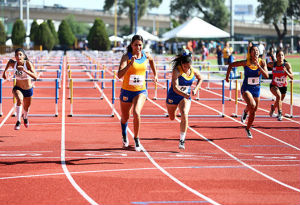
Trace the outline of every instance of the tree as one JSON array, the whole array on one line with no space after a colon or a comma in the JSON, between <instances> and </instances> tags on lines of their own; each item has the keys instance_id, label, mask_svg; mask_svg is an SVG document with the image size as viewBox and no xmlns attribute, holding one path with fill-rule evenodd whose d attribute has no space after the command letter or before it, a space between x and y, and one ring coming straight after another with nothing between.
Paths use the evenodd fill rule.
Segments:
<instances>
[{"instance_id":1,"label":"tree","mask_svg":"<svg viewBox=\"0 0 300 205\"><path fill-rule=\"evenodd\" d=\"M47 23L50 30L52 34L54 41L54 46L59 44L59 42L58 35L56 31L53 23L52 20L47 20Z\"/></svg>"},{"instance_id":2,"label":"tree","mask_svg":"<svg viewBox=\"0 0 300 205\"><path fill-rule=\"evenodd\" d=\"M34 45L38 45L38 39L39 25L38 25L36 20L34 20L31 25L30 34L30 39L33 43L34 41Z\"/></svg>"},{"instance_id":3,"label":"tree","mask_svg":"<svg viewBox=\"0 0 300 205\"><path fill-rule=\"evenodd\" d=\"M225 5L225 0L189 0L187 4L187 0L173 0L175 1L171 1L171 5L170 5L172 17L173 16L179 17L180 21L182 22L186 20L190 17L191 17L191 14L195 14L195 16L203 15L203 20L204 20L217 27L221 29L223 29L227 27L229 20L229 12L226 6Z\"/></svg>"},{"instance_id":4,"label":"tree","mask_svg":"<svg viewBox=\"0 0 300 205\"><path fill-rule=\"evenodd\" d=\"M74 15L68 15L65 19L69 25L72 31L75 36L87 36L89 32L90 28L90 26L86 23L79 22L75 19Z\"/></svg>"},{"instance_id":5,"label":"tree","mask_svg":"<svg viewBox=\"0 0 300 205\"><path fill-rule=\"evenodd\" d=\"M118 0L118 14L120 15L124 13L125 13L129 16L130 24L130 31L132 34L133 30L135 15L135 0ZM138 19L140 19L145 14L147 9L156 8L162 3L162 0L138 0ZM104 10L108 10L112 7L113 7L115 0L105 0Z\"/></svg>"},{"instance_id":6,"label":"tree","mask_svg":"<svg viewBox=\"0 0 300 205\"><path fill-rule=\"evenodd\" d=\"M43 23L39 25L38 38L38 45L42 45L43 47L44 48L48 50L52 50L53 46L54 48L55 40L52 34L47 22L43 22Z\"/></svg>"},{"instance_id":7,"label":"tree","mask_svg":"<svg viewBox=\"0 0 300 205\"><path fill-rule=\"evenodd\" d=\"M68 23L64 20L63 20L59 26L58 35L59 40L61 45L65 47L70 47L74 44L75 40L75 37L71 30L71 29Z\"/></svg>"},{"instance_id":8,"label":"tree","mask_svg":"<svg viewBox=\"0 0 300 205\"><path fill-rule=\"evenodd\" d=\"M26 32L24 24L22 20L18 19L19 20L16 20L13 26L11 38L13 45L22 46L23 46L23 45L25 41L26 36Z\"/></svg>"},{"instance_id":9,"label":"tree","mask_svg":"<svg viewBox=\"0 0 300 205\"><path fill-rule=\"evenodd\" d=\"M106 30L105 25L101 19L97 18L96 18L92 27L90 30L90 31L87 38L88 40L88 47L94 50L103 50L103 51L111 49L110 48L110 43Z\"/></svg>"},{"instance_id":10,"label":"tree","mask_svg":"<svg viewBox=\"0 0 300 205\"><path fill-rule=\"evenodd\" d=\"M0 22L0 45L5 45L6 41L6 35L5 28L1 20Z\"/></svg>"},{"instance_id":11,"label":"tree","mask_svg":"<svg viewBox=\"0 0 300 205\"><path fill-rule=\"evenodd\" d=\"M279 41L283 40L283 39L287 33L287 19L292 16L296 18L294 19L299 19L300 15L300 8L299 1L297 0L273 0L271 4L269 0L257 0L260 4L257 9L257 16L259 17L263 17L263 19L264 23L269 24L273 24L274 27L276 31L278 38ZM282 22L283 26L283 31L280 30L279 26Z\"/></svg>"}]
</instances>

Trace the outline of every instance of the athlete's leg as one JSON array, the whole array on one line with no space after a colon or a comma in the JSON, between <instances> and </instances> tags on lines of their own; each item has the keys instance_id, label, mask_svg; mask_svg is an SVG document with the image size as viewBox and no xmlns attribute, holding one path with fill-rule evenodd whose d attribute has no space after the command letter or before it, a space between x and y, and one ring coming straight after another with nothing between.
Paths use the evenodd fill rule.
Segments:
<instances>
[{"instance_id":1,"label":"athlete's leg","mask_svg":"<svg viewBox=\"0 0 300 205\"><path fill-rule=\"evenodd\" d=\"M16 103L16 112L17 122L15 126L15 129L18 130L20 129L22 112L23 95L21 91L16 89L13 89L12 94L13 92L14 97L15 97L17 102Z\"/></svg>"},{"instance_id":2,"label":"athlete's leg","mask_svg":"<svg viewBox=\"0 0 300 205\"><path fill-rule=\"evenodd\" d=\"M134 128L134 138L138 138L139 136L140 125L141 117L141 111L143 107L146 100L146 96L143 94L139 94L133 98L133 114L134 120L133 118Z\"/></svg>"},{"instance_id":3,"label":"athlete's leg","mask_svg":"<svg viewBox=\"0 0 300 205\"><path fill-rule=\"evenodd\" d=\"M249 113L249 119L248 117L247 127L245 127L249 130L253 122L255 117L255 113L257 109L259 101L259 96L258 98L254 98L250 92L249 91L246 91L243 93L243 97L246 103L247 103L247 107L246 107Z\"/></svg>"},{"instance_id":4,"label":"athlete's leg","mask_svg":"<svg viewBox=\"0 0 300 205\"><path fill-rule=\"evenodd\" d=\"M270 90L272 93L276 98L274 105L274 109L278 108L278 110L282 110L282 96L278 87L276 86L272 86L270 89Z\"/></svg>"},{"instance_id":5,"label":"athlete's leg","mask_svg":"<svg viewBox=\"0 0 300 205\"><path fill-rule=\"evenodd\" d=\"M124 102L120 100L121 116L121 125L122 133L123 139L122 137L123 143L123 145L126 147L128 147L129 143L127 135L127 131L128 121L130 116L130 112L132 105L132 103L130 102Z\"/></svg>"},{"instance_id":6,"label":"athlete's leg","mask_svg":"<svg viewBox=\"0 0 300 205\"><path fill-rule=\"evenodd\" d=\"M176 110L178 106L179 105L174 104L170 104L166 103L166 105L168 113L170 119L173 120L175 119Z\"/></svg>"},{"instance_id":7,"label":"athlete's leg","mask_svg":"<svg viewBox=\"0 0 300 205\"><path fill-rule=\"evenodd\" d=\"M184 132L184 134L187 130L188 124L188 116L191 104L191 100L185 99L184 97L184 99L180 101L179 105L179 109L181 114L180 131L180 132Z\"/></svg>"}]
</instances>

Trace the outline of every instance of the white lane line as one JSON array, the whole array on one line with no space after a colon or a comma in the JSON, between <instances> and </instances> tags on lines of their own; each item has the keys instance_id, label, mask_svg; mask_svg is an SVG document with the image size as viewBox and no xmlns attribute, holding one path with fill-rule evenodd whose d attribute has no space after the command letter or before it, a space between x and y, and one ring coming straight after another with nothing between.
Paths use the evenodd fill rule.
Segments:
<instances>
[{"instance_id":1,"label":"white lane line","mask_svg":"<svg viewBox=\"0 0 300 205\"><path fill-rule=\"evenodd\" d=\"M7 120L12 114L14 110L14 105L9 112L3 120L0 125L0 129L2 127Z\"/></svg>"},{"instance_id":2,"label":"white lane line","mask_svg":"<svg viewBox=\"0 0 300 205\"><path fill-rule=\"evenodd\" d=\"M62 113L61 132L61 162L62 168L67 178L76 190L87 200L90 204L97 205L98 203L94 201L91 197L86 194L75 181L71 175L66 165L65 150L65 109L66 99L65 101L66 95L66 65L64 65L63 80L63 92ZM65 60L64 63L66 62Z\"/></svg>"},{"instance_id":3,"label":"white lane line","mask_svg":"<svg viewBox=\"0 0 300 205\"><path fill-rule=\"evenodd\" d=\"M142 146L142 149L144 153L152 163L155 167L156 167L163 173L175 182L184 188L193 193L199 197L203 199L204 199L212 204L217 205L219 205L219 203L202 194L186 185L182 182L176 178L168 172L157 163L155 161L150 155L144 148L141 143L140 146ZM102 94L107 102L112 107L111 103L108 99L104 93ZM115 109L114 111L119 120L121 120L121 118L119 114ZM129 127L128 130L133 139L134 135L130 129ZM98 88L101 93L101 90L97 83L97 90Z\"/></svg>"},{"instance_id":4,"label":"white lane line","mask_svg":"<svg viewBox=\"0 0 300 205\"><path fill-rule=\"evenodd\" d=\"M155 167L156 168L152 167L150 168L141 168L121 169L102 170L84 171L70 172L70 174L84 174L95 173L114 172L124 172L131 171L150 170L159 170ZM213 166L207 165L209 166L204 165L202 166L194 165L196 166L176 167L164 167L164 169L193 169L197 168L199 169L201 168L206 169L208 168L213 169L217 169L240 168L246 168L243 166ZM19 179L20 178L28 178L41 177L54 176L65 175L65 173L50 173L46 174L42 174L26 175L15 176L5 177L0 177L0 180ZM252 166L259 167L286 167L299 166L300 164L292 164L290 165L254 165Z\"/></svg>"},{"instance_id":5,"label":"white lane line","mask_svg":"<svg viewBox=\"0 0 300 205\"><path fill-rule=\"evenodd\" d=\"M299 148L284 141L270 135L257 129L258 128L251 128L251 129L256 131L262 134L279 142L295 149L299 151L300 151L300 148ZM192 101L194 102L205 107L221 114L221 112L209 106L194 100ZM238 120L235 119L230 116L229 116L225 114L223 115L225 116L240 124L244 125L243 123Z\"/></svg>"},{"instance_id":6,"label":"white lane line","mask_svg":"<svg viewBox=\"0 0 300 205\"><path fill-rule=\"evenodd\" d=\"M233 159L240 163L246 167L270 180L283 186L290 189L295 191L300 192L300 189L293 187L278 180L256 169L242 161L238 158L213 142L209 140L201 134L189 126L188 125L188 129L189 129L202 138L226 154ZM215 109L201 103L197 102L194 99L193 101L217 112L221 113L221 112ZM273 138L298 150L299 148L282 141L275 138ZM161 108L161 109L165 110L167 109L165 109L159 105L157 106ZM151 101L155 104L157 105L157 103L155 103L150 99L149 99L151 103ZM174 118L179 122L181 121L177 118ZM238 121L234 119L233 119L234 121ZM232 119L231 117L228 116L228 117ZM266 135L268 136L267 133Z\"/></svg>"}]
</instances>

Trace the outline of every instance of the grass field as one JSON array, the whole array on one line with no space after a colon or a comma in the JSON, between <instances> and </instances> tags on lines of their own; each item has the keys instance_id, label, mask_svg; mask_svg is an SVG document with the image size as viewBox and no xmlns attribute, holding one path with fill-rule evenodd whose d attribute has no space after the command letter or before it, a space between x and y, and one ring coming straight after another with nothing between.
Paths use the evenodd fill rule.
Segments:
<instances>
[{"instance_id":1,"label":"grass field","mask_svg":"<svg viewBox=\"0 0 300 205\"><path fill-rule=\"evenodd\" d=\"M300 56L298 53L296 59L293 55L293 57L291 57L288 55L286 56L286 60L291 64L293 72L300 72ZM294 83L294 91L296 94L300 94L300 83ZM211 59L213 60L207 60L209 61L211 65L217 65L217 60L215 59ZM300 80L300 75L298 74L294 74L294 79L296 80ZM243 71L243 68L239 66L238 71ZM290 83L288 87L288 92L290 92ZM263 84L263 86L269 86L269 84Z\"/></svg>"}]
</instances>

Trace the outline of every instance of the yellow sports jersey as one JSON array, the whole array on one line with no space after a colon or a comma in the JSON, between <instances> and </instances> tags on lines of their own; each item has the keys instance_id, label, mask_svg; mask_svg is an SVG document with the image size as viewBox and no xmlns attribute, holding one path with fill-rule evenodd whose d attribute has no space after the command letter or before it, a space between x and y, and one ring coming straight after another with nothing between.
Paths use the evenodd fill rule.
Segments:
<instances>
[{"instance_id":1,"label":"yellow sports jersey","mask_svg":"<svg viewBox=\"0 0 300 205\"><path fill-rule=\"evenodd\" d=\"M127 71L124 76L123 84L122 85L122 89L130 91L138 91L145 90L146 88L145 78L146 76L146 72L148 60L145 53L142 50L142 56L140 59L136 59L135 61L130 67ZM128 53L128 58L131 59L132 55L132 53ZM130 60L128 60L128 63L130 63Z\"/></svg>"},{"instance_id":2,"label":"yellow sports jersey","mask_svg":"<svg viewBox=\"0 0 300 205\"><path fill-rule=\"evenodd\" d=\"M180 76L184 78L184 79L188 81L192 79L194 76L194 68L193 67L189 68L191 69L191 72L189 76L185 73L183 72L185 71L183 71L181 66L178 66L178 69L180 73Z\"/></svg>"}]
</instances>

